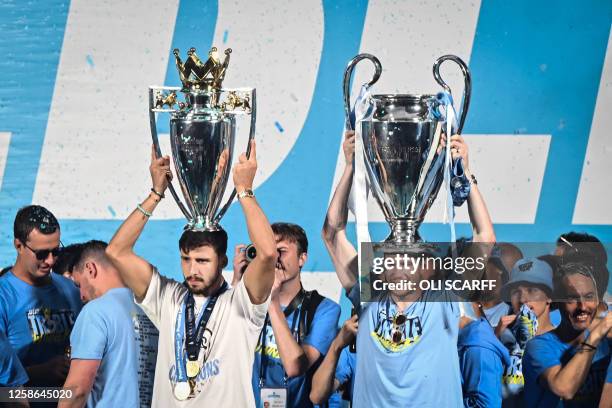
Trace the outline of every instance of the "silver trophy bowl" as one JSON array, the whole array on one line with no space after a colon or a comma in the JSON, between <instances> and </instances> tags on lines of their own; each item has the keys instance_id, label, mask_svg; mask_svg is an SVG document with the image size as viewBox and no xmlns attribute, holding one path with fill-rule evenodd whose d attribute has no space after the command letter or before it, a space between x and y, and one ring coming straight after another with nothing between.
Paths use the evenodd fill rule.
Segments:
<instances>
[{"instance_id":1,"label":"silver trophy bowl","mask_svg":"<svg viewBox=\"0 0 612 408\"><path fill-rule=\"evenodd\" d=\"M189 223L184 228L195 231L216 231L220 228L218 223L229 207L236 193L235 188L231 193L226 203L221 205L230 174L236 134L236 115L251 115L249 142L247 149L247 157L250 153L250 141L254 138L256 114L256 96L255 89L249 88L225 89L220 87L229 59L230 50L226 50L226 59L222 64L216 56L216 49L214 47L206 64L201 62L195 53L195 49L191 49L187 61L183 64L176 49L175 54L183 87L149 87L149 109L152 138L158 157L162 154L158 138L155 113L166 112L170 114L170 142L174 167L185 203L180 200L173 185L169 182L169 190ZM185 100L180 102L176 92L182 92Z\"/></svg>"},{"instance_id":2,"label":"silver trophy bowl","mask_svg":"<svg viewBox=\"0 0 612 408\"><path fill-rule=\"evenodd\" d=\"M443 182L446 155L444 130L446 125L445 118L441 109L443 102L435 95L405 94L374 94L371 99L372 107L372 114L360 123L365 168L370 188L392 231L385 241L401 246L421 241L418 228L435 199ZM374 78L366 86L370 86L377 82L382 71L382 66L377 58L369 54L360 54L350 61L344 75L344 92L346 120L348 129L353 131L355 124L350 105L350 91L352 72L358 62L365 59L370 60L375 66ZM463 101L457 133L461 132L469 104L471 89L470 73L464 62L456 56L446 55L438 59L434 65L434 75L438 83L450 94L450 89L439 75L439 68L442 62L449 60L456 62L463 71L465 83Z\"/></svg>"}]
</instances>

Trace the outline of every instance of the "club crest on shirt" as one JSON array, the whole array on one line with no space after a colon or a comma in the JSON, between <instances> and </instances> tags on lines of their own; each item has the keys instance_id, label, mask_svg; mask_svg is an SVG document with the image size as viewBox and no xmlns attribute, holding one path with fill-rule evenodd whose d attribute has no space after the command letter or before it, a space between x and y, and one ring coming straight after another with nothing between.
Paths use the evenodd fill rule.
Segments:
<instances>
[{"instance_id":1,"label":"club crest on shirt","mask_svg":"<svg viewBox=\"0 0 612 408\"><path fill-rule=\"evenodd\" d=\"M374 330L371 334L372 338L384 349L392 353L402 352L420 341L423 331L423 326L419 316L404 315L395 311L390 311L388 317L386 309L382 308L378 313L377 323Z\"/></svg>"},{"instance_id":2,"label":"club crest on shirt","mask_svg":"<svg viewBox=\"0 0 612 408\"><path fill-rule=\"evenodd\" d=\"M68 338L74 325L76 318L74 312L69 309L64 309L56 310L46 307L32 309L27 312L27 319L33 343L48 342L61 342Z\"/></svg>"}]
</instances>

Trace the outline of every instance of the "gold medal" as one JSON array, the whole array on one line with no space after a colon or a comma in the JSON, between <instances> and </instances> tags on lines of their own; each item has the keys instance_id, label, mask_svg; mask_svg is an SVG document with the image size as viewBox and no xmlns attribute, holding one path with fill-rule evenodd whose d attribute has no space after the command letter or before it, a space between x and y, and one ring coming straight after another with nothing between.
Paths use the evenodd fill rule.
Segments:
<instances>
[{"instance_id":1,"label":"gold medal","mask_svg":"<svg viewBox=\"0 0 612 408\"><path fill-rule=\"evenodd\" d=\"M197 376L198 375L200 371L200 367L198 361L194 361L188 360L186 364L186 371L187 375L189 378L193 378Z\"/></svg>"},{"instance_id":2,"label":"gold medal","mask_svg":"<svg viewBox=\"0 0 612 408\"><path fill-rule=\"evenodd\" d=\"M177 400L183 401L188 399L191 393L191 388L188 382L177 382L174 387L174 395Z\"/></svg>"}]
</instances>

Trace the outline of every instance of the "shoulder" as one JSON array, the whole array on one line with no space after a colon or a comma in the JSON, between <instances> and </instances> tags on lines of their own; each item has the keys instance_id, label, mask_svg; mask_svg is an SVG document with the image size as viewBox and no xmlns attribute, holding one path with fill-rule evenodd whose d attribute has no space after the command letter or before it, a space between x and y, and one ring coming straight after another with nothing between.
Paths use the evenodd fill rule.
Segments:
<instances>
[{"instance_id":1,"label":"shoulder","mask_svg":"<svg viewBox=\"0 0 612 408\"><path fill-rule=\"evenodd\" d=\"M319 295L321 298L320 302L316 310L316 313L335 313L337 312L339 314L341 310L340 306L335 302L332 300L326 297Z\"/></svg>"}]
</instances>

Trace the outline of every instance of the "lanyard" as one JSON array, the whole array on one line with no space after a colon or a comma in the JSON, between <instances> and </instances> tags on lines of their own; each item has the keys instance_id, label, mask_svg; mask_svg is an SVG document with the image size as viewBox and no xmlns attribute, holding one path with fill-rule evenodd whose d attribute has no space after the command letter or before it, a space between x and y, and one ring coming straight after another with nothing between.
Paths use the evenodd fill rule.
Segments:
<instances>
[{"instance_id":1,"label":"lanyard","mask_svg":"<svg viewBox=\"0 0 612 408\"><path fill-rule=\"evenodd\" d=\"M305 296L305 292L302 288L300 291L285 309L284 314L285 318L286 318L293 314L293 319L291 327L291 331L292 335L296 335L295 327L297 322L301 319L301 308ZM268 314L266 314L263 328L260 336L259 343L261 346L261 357L259 375L259 386L260 388L264 387L267 368L266 341L266 330L270 319ZM283 367L283 385L287 386L287 380L288 378L286 372ZM299 324L298 326L297 339L299 345L300 341Z\"/></svg>"},{"instance_id":2,"label":"lanyard","mask_svg":"<svg viewBox=\"0 0 612 408\"><path fill-rule=\"evenodd\" d=\"M213 295L209 297L201 313L196 331L194 330L195 320L194 306L195 302L191 292L188 293L182 305L177 318L175 329L175 355L177 378L178 382L182 382L187 381L186 364L182 350L183 341L185 338L185 348L189 361L197 361L202 342L205 329L208 322L211 316L215 305L220 295L228 289L227 282L224 282L221 288Z\"/></svg>"}]
</instances>

